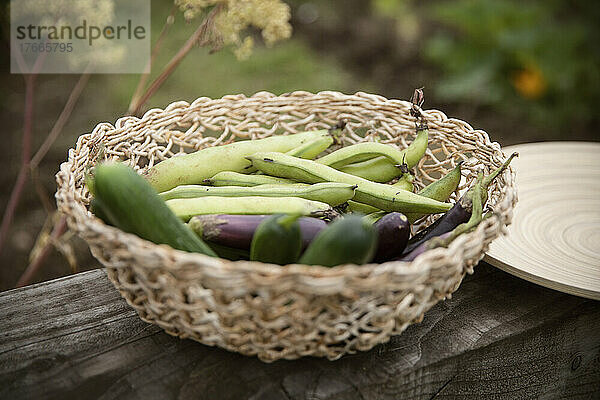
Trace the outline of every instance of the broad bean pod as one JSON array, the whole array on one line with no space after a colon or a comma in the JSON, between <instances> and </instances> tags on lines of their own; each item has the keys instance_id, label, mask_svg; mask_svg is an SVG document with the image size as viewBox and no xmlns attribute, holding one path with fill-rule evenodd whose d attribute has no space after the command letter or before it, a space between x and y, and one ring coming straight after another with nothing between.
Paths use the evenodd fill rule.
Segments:
<instances>
[{"instance_id":1,"label":"broad bean pod","mask_svg":"<svg viewBox=\"0 0 600 400\"><path fill-rule=\"evenodd\" d=\"M215 196L211 197L192 198L182 199L174 199L166 201L166 203L176 216L187 222L191 218L196 215L215 214L241 214L250 215L275 214L279 213L284 214L294 214L317 217L333 217L336 213L328 204L316 201L308 200L296 197L262 197L258 196L238 197L228 197Z\"/></svg>"},{"instance_id":2,"label":"broad bean pod","mask_svg":"<svg viewBox=\"0 0 600 400\"><path fill-rule=\"evenodd\" d=\"M299 184L277 185L260 185L252 187L224 186L220 187L216 187L196 185L183 185L162 193L159 196L164 200L204 197L209 196L238 197L256 196L271 197L296 197L323 202L332 206L336 206L346 202L354 196L355 186L343 183L326 182L311 185Z\"/></svg>"},{"instance_id":3,"label":"broad bean pod","mask_svg":"<svg viewBox=\"0 0 600 400\"><path fill-rule=\"evenodd\" d=\"M145 177L154 189L160 193L180 185L191 184L199 184L205 179L209 178L222 171L228 171L243 172L249 164L245 157L259 151L278 151L285 152L303 145L324 136L330 136L326 130L321 130L288 135L279 135L261 139L240 141L225 145L206 148L193 153L171 157L153 166L146 172Z\"/></svg>"},{"instance_id":4,"label":"broad bean pod","mask_svg":"<svg viewBox=\"0 0 600 400\"><path fill-rule=\"evenodd\" d=\"M401 173L400 169L386 157L377 157L372 159L343 166L339 168L342 172L361 177L368 180L381 183L388 182L400 175ZM424 128L418 130L416 138L407 148L401 151L406 156L403 160L409 168L415 167L425 153L427 148L428 138L428 129Z\"/></svg>"},{"instance_id":5,"label":"broad bean pod","mask_svg":"<svg viewBox=\"0 0 600 400\"><path fill-rule=\"evenodd\" d=\"M367 204L385 211L412 212L436 213L446 211L451 208L450 204L440 202L420 196L416 194L395 188L390 185L375 183L352 175L346 174L335 169L310 160L305 160L275 152L261 152L248 157L257 168L267 174L293 179L307 183L336 182L356 185L354 201Z\"/></svg>"}]
</instances>

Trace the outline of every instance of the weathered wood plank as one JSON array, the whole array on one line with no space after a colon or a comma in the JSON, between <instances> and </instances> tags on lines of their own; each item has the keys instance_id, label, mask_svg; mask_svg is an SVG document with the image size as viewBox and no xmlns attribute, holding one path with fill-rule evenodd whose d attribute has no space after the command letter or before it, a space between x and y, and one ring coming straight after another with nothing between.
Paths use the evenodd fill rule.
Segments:
<instances>
[{"instance_id":1,"label":"weathered wood plank","mask_svg":"<svg viewBox=\"0 0 600 400\"><path fill-rule=\"evenodd\" d=\"M482 263L472 277L467 277L452 299L439 304L428 312L422 323L412 326L403 334L369 352L348 356L334 362L314 358L265 364L257 360L167 335L158 328L142 322L111 285L101 269L22 289L0 293L0 309L5 313L0 325L0 398L35 398L170 399L373 399L482 397L491 398L600 398L600 303L555 292L517 279Z\"/></svg>"}]
</instances>

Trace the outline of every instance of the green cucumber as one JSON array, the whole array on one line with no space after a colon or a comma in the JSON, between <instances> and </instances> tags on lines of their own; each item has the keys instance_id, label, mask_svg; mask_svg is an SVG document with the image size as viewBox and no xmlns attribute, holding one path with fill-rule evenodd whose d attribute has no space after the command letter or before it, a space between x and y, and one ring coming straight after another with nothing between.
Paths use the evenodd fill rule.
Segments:
<instances>
[{"instance_id":1,"label":"green cucumber","mask_svg":"<svg viewBox=\"0 0 600 400\"><path fill-rule=\"evenodd\" d=\"M240 249L234 248L216 243L208 241L207 243L217 254L221 258L227 259L233 261L245 260L249 260L249 251L244 249Z\"/></svg>"},{"instance_id":2,"label":"green cucumber","mask_svg":"<svg viewBox=\"0 0 600 400\"><path fill-rule=\"evenodd\" d=\"M116 227L126 232L135 234L142 238L158 244L166 244L183 251L202 253L211 256L216 256L213 250L177 218L148 182L131 168L121 163L99 164L95 169L94 182L95 202L100 205L101 213Z\"/></svg>"},{"instance_id":3,"label":"green cucumber","mask_svg":"<svg viewBox=\"0 0 600 400\"><path fill-rule=\"evenodd\" d=\"M302 237L298 219L302 215L298 214L277 214L271 216L260 223L255 232L252 239L250 253L250 260L283 265L294 263L298 260L302 249Z\"/></svg>"},{"instance_id":4,"label":"green cucumber","mask_svg":"<svg viewBox=\"0 0 600 400\"><path fill-rule=\"evenodd\" d=\"M90 211L97 217L103 221L107 225L115 226L114 223L110 217L108 212L107 212L105 207L97 197L93 197L90 203Z\"/></svg>"},{"instance_id":5,"label":"green cucumber","mask_svg":"<svg viewBox=\"0 0 600 400\"><path fill-rule=\"evenodd\" d=\"M377 247L377 238L375 229L372 223L364 220L363 217L355 215L348 215L334 222L316 236L298 262L302 264L313 265L319 265L331 267L343 264L354 264L361 265L370 262L374 255Z\"/></svg>"}]
</instances>

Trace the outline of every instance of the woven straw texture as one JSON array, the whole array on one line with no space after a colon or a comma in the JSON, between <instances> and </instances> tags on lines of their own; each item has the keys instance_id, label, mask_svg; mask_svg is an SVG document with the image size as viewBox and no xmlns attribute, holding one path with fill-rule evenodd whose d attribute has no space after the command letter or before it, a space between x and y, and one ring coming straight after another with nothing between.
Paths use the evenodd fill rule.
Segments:
<instances>
[{"instance_id":1,"label":"woven straw texture","mask_svg":"<svg viewBox=\"0 0 600 400\"><path fill-rule=\"evenodd\" d=\"M512 169L508 169L489 188L488 208L494 209L494 216L485 220L473 232L459 236L449 247L430 250L412 262L391 262L361 266L345 265L332 268L300 265L279 266L247 261L231 261L178 251L167 246L154 244L106 225L88 211L90 196L84 183L85 172L102 158L124 161L142 173L151 166L179 152L189 152L242 139L256 139L270 136L332 127L341 120L346 122L341 145L374 140L404 148L414 139L416 119L410 115L411 103L364 93L349 95L336 92L295 92L279 96L261 91L251 97L232 95L220 99L200 98L192 103L174 102L165 109L151 109L142 118L124 117L111 124L102 122L90 133L81 135L57 174L58 190L56 195L59 208L67 217L69 228L87 241L94 256L107 267L109 277L122 295L144 320L158 325L170 334L249 355L255 355L267 362L310 355L335 359L345 354L368 350L405 330L409 324L421 321L424 312L457 289L462 279L483 256L491 241L505 230L517 199ZM422 187L452 168L460 159L464 160L462 184L453 199L460 195L482 169L487 173L500 166L506 158L498 143L492 143L487 134L462 121L448 118L439 110L422 111L430 129L430 143L426 155L416 168L416 188ZM435 217L428 217L420 225L429 224Z\"/></svg>"}]
</instances>

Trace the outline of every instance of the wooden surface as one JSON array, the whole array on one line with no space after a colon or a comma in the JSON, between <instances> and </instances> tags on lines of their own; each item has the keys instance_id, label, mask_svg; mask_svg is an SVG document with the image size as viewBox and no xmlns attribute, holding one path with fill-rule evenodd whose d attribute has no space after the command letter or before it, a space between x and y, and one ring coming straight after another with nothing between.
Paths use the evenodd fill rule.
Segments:
<instances>
[{"instance_id":1,"label":"wooden surface","mask_svg":"<svg viewBox=\"0 0 600 400\"><path fill-rule=\"evenodd\" d=\"M440 303L427 313L423 322L412 326L403 334L369 352L344 357L334 362L314 358L265 364L257 360L167 335L157 327L142 322L109 282L103 270L92 271L21 289L0 293L0 309L4 313L0 323L0 398L5 399L244 399L409 399L476 398L521 399L529 398L600 399L600 303L536 286L481 263L473 276L467 277L452 299Z\"/></svg>"},{"instance_id":2,"label":"wooden surface","mask_svg":"<svg viewBox=\"0 0 600 400\"><path fill-rule=\"evenodd\" d=\"M600 143L580 142L546 142L517 145L504 148L505 153L520 152L511 165L515 168L519 200L515 208L513 223L508 227L509 235L497 238L491 245L485 260L490 263L512 274L542 285L569 293L600 300L600 156Z\"/></svg>"}]
</instances>

